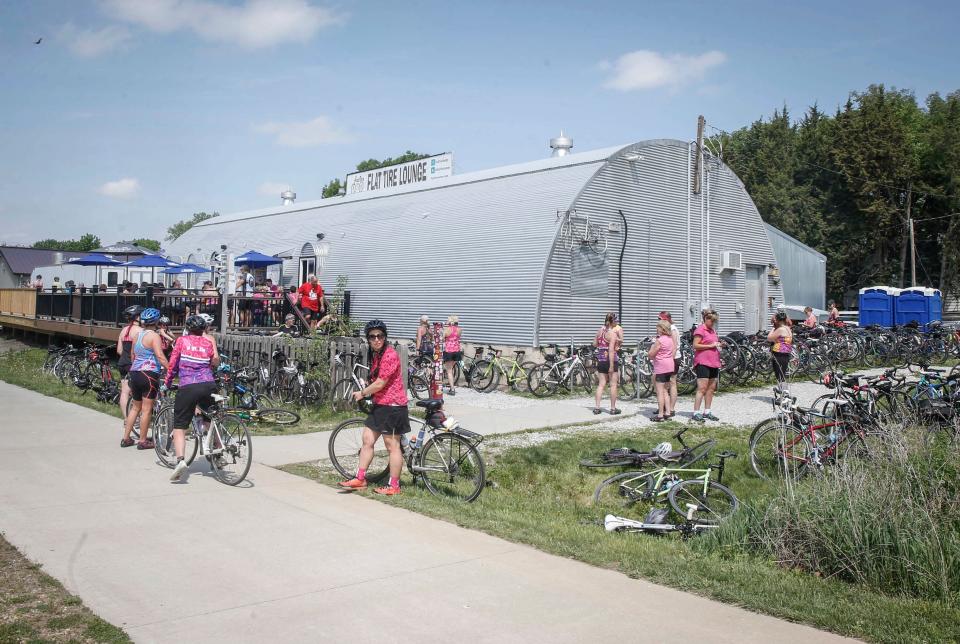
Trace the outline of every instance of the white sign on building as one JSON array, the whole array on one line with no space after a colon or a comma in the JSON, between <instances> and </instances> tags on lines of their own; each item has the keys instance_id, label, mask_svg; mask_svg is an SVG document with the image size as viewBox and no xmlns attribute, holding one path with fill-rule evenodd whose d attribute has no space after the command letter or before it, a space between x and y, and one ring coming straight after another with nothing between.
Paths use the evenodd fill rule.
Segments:
<instances>
[{"instance_id":1,"label":"white sign on building","mask_svg":"<svg viewBox=\"0 0 960 644\"><path fill-rule=\"evenodd\" d=\"M423 184L435 179L452 176L453 172L453 153L445 153L418 160L362 172L348 174L346 178L346 195L377 191L416 184Z\"/></svg>"}]
</instances>

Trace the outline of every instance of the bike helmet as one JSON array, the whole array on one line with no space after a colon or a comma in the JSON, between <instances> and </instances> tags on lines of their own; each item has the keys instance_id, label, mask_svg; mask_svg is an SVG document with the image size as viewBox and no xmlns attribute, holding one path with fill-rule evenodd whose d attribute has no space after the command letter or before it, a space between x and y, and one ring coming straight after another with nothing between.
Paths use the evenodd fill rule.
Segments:
<instances>
[{"instance_id":1,"label":"bike helmet","mask_svg":"<svg viewBox=\"0 0 960 644\"><path fill-rule=\"evenodd\" d=\"M205 313L201 313L197 316L201 318L207 323L208 327L214 323L214 318L210 315Z\"/></svg>"},{"instance_id":2,"label":"bike helmet","mask_svg":"<svg viewBox=\"0 0 960 644\"><path fill-rule=\"evenodd\" d=\"M371 331L378 329L383 331L383 332L386 337L388 333L386 324L382 321L378 319L375 319L370 321L365 325L364 330L364 335L365 337L369 335Z\"/></svg>"},{"instance_id":3,"label":"bike helmet","mask_svg":"<svg viewBox=\"0 0 960 644\"><path fill-rule=\"evenodd\" d=\"M138 305L133 305L124 309L123 313L124 317L128 320L133 320L139 318L140 314L144 310L142 306Z\"/></svg>"},{"instance_id":4,"label":"bike helmet","mask_svg":"<svg viewBox=\"0 0 960 644\"><path fill-rule=\"evenodd\" d=\"M184 323L188 331L193 330L203 329L207 328L208 324L206 320L200 315L192 315L187 318Z\"/></svg>"},{"instance_id":5,"label":"bike helmet","mask_svg":"<svg viewBox=\"0 0 960 644\"><path fill-rule=\"evenodd\" d=\"M158 324L165 325L169 325L170 323L170 318L166 316L161 316L158 321Z\"/></svg>"},{"instance_id":6,"label":"bike helmet","mask_svg":"<svg viewBox=\"0 0 960 644\"><path fill-rule=\"evenodd\" d=\"M157 323L161 316L160 311L155 308L148 308L143 310L140 314L140 319L143 324L153 324Z\"/></svg>"},{"instance_id":7,"label":"bike helmet","mask_svg":"<svg viewBox=\"0 0 960 644\"><path fill-rule=\"evenodd\" d=\"M661 442L653 448L652 452L659 457L665 458L673 451L671 443L667 442Z\"/></svg>"}]
</instances>

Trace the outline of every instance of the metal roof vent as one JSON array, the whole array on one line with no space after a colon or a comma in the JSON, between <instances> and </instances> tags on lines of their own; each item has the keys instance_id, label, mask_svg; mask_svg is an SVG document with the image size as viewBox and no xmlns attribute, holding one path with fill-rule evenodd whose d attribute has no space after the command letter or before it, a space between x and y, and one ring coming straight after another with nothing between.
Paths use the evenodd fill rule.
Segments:
<instances>
[{"instance_id":1,"label":"metal roof vent","mask_svg":"<svg viewBox=\"0 0 960 644\"><path fill-rule=\"evenodd\" d=\"M573 142L571 138L564 135L563 131L561 129L560 136L550 139L550 146L553 150L552 157L562 157L568 155L573 146Z\"/></svg>"},{"instance_id":2,"label":"metal roof vent","mask_svg":"<svg viewBox=\"0 0 960 644\"><path fill-rule=\"evenodd\" d=\"M282 205L290 205L294 204L296 197L296 193L290 190L287 190L281 193Z\"/></svg>"}]
</instances>

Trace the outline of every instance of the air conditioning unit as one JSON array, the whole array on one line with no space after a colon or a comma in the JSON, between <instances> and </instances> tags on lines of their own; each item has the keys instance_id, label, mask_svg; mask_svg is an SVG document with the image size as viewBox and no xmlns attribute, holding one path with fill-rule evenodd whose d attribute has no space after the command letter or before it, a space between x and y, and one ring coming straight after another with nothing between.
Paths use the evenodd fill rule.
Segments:
<instances>
[{"instance_id":1,"label":"air conditioning unit","mask_svg":"<svg viewBox=\"0 0 960 644\"><path fill-rule=\"evenodd\" d=\"M720 265L719 269L721 272L729 270L734 271L742 270L742 255L740 252L732 251L722 251L720 259Z\"/></svg>"}]
</instances>

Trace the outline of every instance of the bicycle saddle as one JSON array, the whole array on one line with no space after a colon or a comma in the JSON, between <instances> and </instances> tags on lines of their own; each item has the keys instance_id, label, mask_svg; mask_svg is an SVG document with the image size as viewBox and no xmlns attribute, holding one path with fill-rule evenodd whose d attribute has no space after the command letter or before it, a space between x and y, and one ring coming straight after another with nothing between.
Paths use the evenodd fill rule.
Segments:
<instances>
[{"instance_id":1,"label":"bicycle saddle","mask_svg":"<svg viewBox=\"0 0 960 644\"><path fill-rule=\"evenodd\" d=\"M424 408L430 413L438 410L442 408L444 400L440 399L432 399L428 400L422 400L417 402L416 406Z\"/></svg>"}]
</instances>

